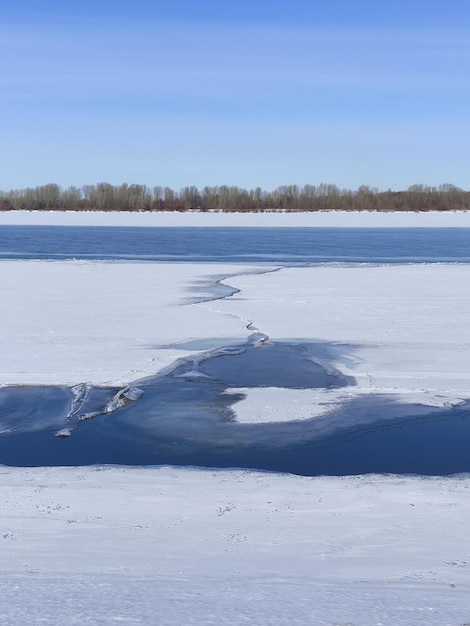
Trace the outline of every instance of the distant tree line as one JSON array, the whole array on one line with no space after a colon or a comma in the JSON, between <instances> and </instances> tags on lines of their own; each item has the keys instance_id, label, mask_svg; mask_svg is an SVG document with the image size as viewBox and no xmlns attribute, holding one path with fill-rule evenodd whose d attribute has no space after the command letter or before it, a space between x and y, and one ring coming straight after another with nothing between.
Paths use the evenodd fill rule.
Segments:
<instances>
[{"instance_id":1,"label":"distant tree line","mask_svg":"<svg viewBox=\"0 0 470 626\"><path fill-rule=\"evenodd\" d=\"M106 183L64 188L52 183L36 187L4 192L0 191L0 210L68 210L91 211L185 211L190 210L236 212L258 212L280 210L288 212L337 210L346 211L425 211L470 210L470 193L451 184L445 184L434 187L415 184L404 191L383 191L367 186L361 186L356 190L340 189L334 184L304 185L283 185L272 191L265 191L259 187L249 190L234 186L206 186L199 190L196 186L184 187L178 191L165 187L123 183L117 186Z\"/></svg>"}]
</instances>

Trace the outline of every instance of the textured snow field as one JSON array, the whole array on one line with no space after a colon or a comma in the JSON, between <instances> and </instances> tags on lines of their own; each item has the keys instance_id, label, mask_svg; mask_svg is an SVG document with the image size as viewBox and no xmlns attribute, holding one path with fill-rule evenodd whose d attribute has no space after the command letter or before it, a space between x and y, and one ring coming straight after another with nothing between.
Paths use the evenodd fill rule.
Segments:
<instances>
[{"instance_id":1,"label":"textured snow field","mask_svg":"<svg viewBox=\"0 0 470 626\"><path fill-rule=\"evenodd\" d=\"M470 550L468 530L470 483L468 479L429 479L374 476L337 478L312 478L243 471L218 471L165 468L0 468L1 533L0 607L3 625L32 624L198 624L317 625L457 626L470 621Z\"/></svg>"},{"instance_id":2,"label":"textured snow field","mask_svg":"<svg viewBox=\"0 0 470 626\"><path fill-rule=\"evenodd\" d=\"M432 478L380 476L313 478L244 471L195 470L188 468L81 467L77 468L0 468L0 624L5 625L219 624L345 626L459 626L470 622L469 477ZM309 405L314 416L355 394L388 393L399 400L435 405L456 403L470 397L469 354L470 266L462 265L289 268L270 273L232 276L250 268L237 266L82 262L1 261L0 384L66 382L124 383L163 369L180 356L194 352L184 343L205 341L209 345L248 338L250 322L273 340L306 339L343 344L335 366L357 379L357 386L336 391L254 390L237 406L240 419L277 420L290 407L290 418L303 417ZM191 301L199 292L208 295L207 285L213 275L232 275L225 282L242 290L231 298L198 304Z\"/></svg>"}]
</instances>

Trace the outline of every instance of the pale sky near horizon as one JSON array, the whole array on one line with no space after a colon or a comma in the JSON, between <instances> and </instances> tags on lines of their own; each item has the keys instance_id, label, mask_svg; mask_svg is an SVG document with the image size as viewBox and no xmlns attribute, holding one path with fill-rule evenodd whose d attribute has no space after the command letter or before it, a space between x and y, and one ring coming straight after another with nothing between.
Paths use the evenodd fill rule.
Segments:
<instances>
[{"instance_id":1,"label":"pale sky near horizon","mask_svg":"<svg viewBox=\"0 0 470 626\"><path fill-rule=\"evenodd\" d=\"M1 145L0 190L54 183L79 186L104 181L117 185L123 182L180 187L224 184L271 189L284 184L333 183L342 188L356 188L364 183L382 189L403 189L414 183L433 185L449 182L468 190L470 130L470 2L466 0L289 0L192 0L83 1L71 4L62 0L3 0L0 19L0 129Z\"/></svg>"}]
</instances>

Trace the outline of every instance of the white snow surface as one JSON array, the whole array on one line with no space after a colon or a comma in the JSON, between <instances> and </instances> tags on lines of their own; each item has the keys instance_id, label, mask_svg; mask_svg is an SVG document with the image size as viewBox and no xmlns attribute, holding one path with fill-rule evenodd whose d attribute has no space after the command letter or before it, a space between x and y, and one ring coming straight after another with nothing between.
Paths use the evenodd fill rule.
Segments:
<instances>
[{"instance_id":1,"label":"white snow surface","mask_svg":"<svg viewBox=\"0 0 470 626\"><path fill-rule=\"evenodd\" d=\"M238 212L200 212L196 211L178 212L119 212L107 211L103 212L83 211L2 211L0 215L0 225L29 225L130 226L146 226L177 227L182 226L213 227L381 227L470 227L470 211L393 212L359 211L361 212L347 211L291 212L275 211L263 213Z\"/></svg>"},{"instance_id":2,"label":"white snow surface","mask_svg":"<svg viewBox=\"0 0 470 626\"><path fill-rule=\"evenodd\" d=\"M305 477L246 471L113 467L13 468L0 466L0 622L2 626L47 625L174 625L189 624L355 626L461 626L470 622L469 476L433 478L383 476ZM291 339L337 343L337 369L357 379L357 386L336 390L244 390L246 399L235 405L240 420L302 419L310 405L312 416L327 420L329 407L355 396L386 393L398 399L431 405L452 404L469 397L470 265L440 265L289 268L267 273L233 276L249 267L137 263L2 261L0 265L1 384L93 382L97 384L127 383L170 366L175 358L198 352L197 342L212 347L247 338L257 328L273 341ZM222 275L241 292L224 300L194 303L194 297L207 292L208 280Z\"/></svg>"},{"instance_id":3,"label":"white snow surface","mask_svg":"<svg viewBox=\"0 0 470 626\"><path fill-rule=\"evenodd\" d=\"M0 291L3 301L0 310L0 342L2 346L2 358L0 362L0 384L73 384L89 382L101 385L121 385L162 370L177 359L195 352L178 346L183 341L218 337L221 344L234 337L246 338L245 322L203 306L185 304L194 294L188 291L189 287L197 287L199 297L208 297L206 285L219 275L227 276L235 270L232 266L193 264L176 264L69 261L6 261L0 261ZM237 267L236 272L247 268Z\"/></svg>"},{"instance_id":4,"label":"white snow surface","mask_svg":"<svg viewBox=\"0 0 470 626\"><path fill-rule=\"evenodd\" d=\"M470 558L468 531L470 481L467 477L433 478L378 476L331 478L313 478L253 472L157 468L84 467L80 468L4 468L0 468L1 529L0 578L1 624L7 626L30 624L63 625L139 624L143 625L226 624L344 626L452 626L466 624L470 618Z\"/></svg>"}]
</instances>

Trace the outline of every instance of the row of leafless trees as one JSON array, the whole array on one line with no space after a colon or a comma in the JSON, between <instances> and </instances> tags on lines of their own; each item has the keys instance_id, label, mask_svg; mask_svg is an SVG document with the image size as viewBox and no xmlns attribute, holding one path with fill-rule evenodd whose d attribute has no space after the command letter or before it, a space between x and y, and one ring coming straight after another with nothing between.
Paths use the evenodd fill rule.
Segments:
<instances>
[{"instance_id":1,"label":"row of leafless trees","mask_svg":"<svg viewBox=\"0 0 470 626\"><path fill-rule=\"evenodd\" d=\"M199 190L196 186L183 187L179 192L164 186L149 187L144 185L126 183L116 186L106 183L64 188L52 183L46 185L0 193L0 210L53 210L144 211L185 211L191 209L225 211L263 211L282 210L286 211L357 210L392 211L470 210L470 192L449 184L433 187L422 185L413 185L405 191L383 191L363 185L356 190L343 190L332 184L308 185L284 185L272 191L264 191L259 187L249 190L234 186L206 186Z\"/></svg>"}]
</instances>

